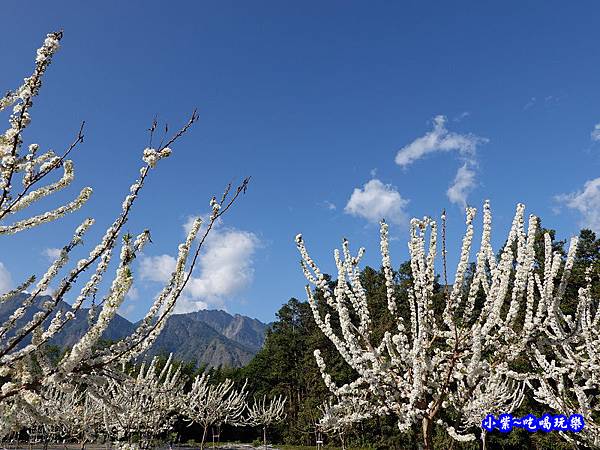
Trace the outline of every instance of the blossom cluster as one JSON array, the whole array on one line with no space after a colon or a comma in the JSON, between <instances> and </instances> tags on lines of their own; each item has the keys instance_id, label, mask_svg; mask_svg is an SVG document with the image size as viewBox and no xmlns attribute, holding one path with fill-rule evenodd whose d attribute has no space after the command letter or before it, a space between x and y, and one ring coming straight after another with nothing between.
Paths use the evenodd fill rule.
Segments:
<instances>
[{"instance_id":1,"label":"blossom cluster","mask_svg":"<svg viewBox=\"0 0 600 450\"><path fill-rule=\"evenodd\" d=\"M354 257L350 252L348 240L342 242L342 251L334 251L338 279L332 288L306 248L302 235L296 235L296 243L302 259L301 266L308 283L306 291L316 324L334 345L341 356L359 376L353 381L340 386L334 382L318 349L314 352L317 364L334 400L327 408L323 423L346 424L381 415L395 415L400 430L408 430L415 422L422 422L425 448L431 448L432 423L443 426L451 437L460 441L474 440L483 419L490 413L512 412L522 404L526 389L531 389L553 409L576 412L560 403L562 384L557 391L545 378L572 376L575 370L581 375L575 380L596 379L600 365L599 345L588 348L589 338L599 336L590 330L600 322L600 314L590 306L589 289L580 291L581 300L577 318L563 315L559 306L564 296L577 249L577 238L572 238L566 258L552 248L550 234L544 234L544 262L542 274L536 262L536 238L540 233L538 217L530 215L526 224L524 204L518 204L509 233L499 253L492 248L492 216L488 201L483 207L483 227L473 269L468 272L475 233L476 208L466 209L466 226L453 283L444 287L444 310L438 313L434 309L438 225L432 218L412 219L410 226L409 250L412 277L407 297L406 314L399 313L397 289L389 251L388 223L380 222L381 256L389 312L395 320L395 329L387 331L379 341L374 340L365 290L361 283L358 265L365 250L361 248ZM555 361L548 362L542 352L554 347L538 345L543 333L550 342L558 344L563 364L584 347L595 356L561 368ZM599 385L589 382L573 389L588 424L591 409L584 391ZM523 358L535 360L544 372L544 378L528 370L517 371L515 361ZM572 339L577 325L583 321L587 337ZM449 415L458 417L457 424L447 424L443 417ZM331 314L336 314L340 327L332 327ZM444 264L446 247L441 251Z\"/></svg>"},{"instance_id":2,"label":"blossom cluster","mask_svg":"<svg viewBox=\"0 0 600 450\"><path fill-rule=\"evenodd\" d=\"M284 411L284 408L287 398L281 395L270 399L267 403L267 396L265 395L260 399L254 399L254 403L250 405L247 405L247 416L246 423L250 425L258 425L267 426L273 423L278 422L284 419L286 415Z\"/></svg>"},{"instance_id":3,"label":"blossom cluster","mask_svg":"<svg viewBox=\"0 0 600 450\"><path fill-rule=\"evenodd\" d=\"M172 152L170 148L166 147L159 150L152 148L147 147L143 152L143 161L147 164L152 168L154 168L159 160L166 157L170 156Z\"/></svg>"},{"instance_id":4,"label":"blossom cluster","mask_svg":"<svg viewBox=\"0 0 600 450\"><path fill-rule=\"evenodd\" d=\"M175 367L171 354L165 362L155 356L149 363L143 362L138 366L113 373L113 378L104 378L101 383L81 389L81 385L69 390L62 386L53 385L43 388L38 395L24 403L9 416L10 420L0 423L0 432L17 429L25 429L30 436L40 434L54 441L73 439L83 442L99 441L113 442L115 448L129 448L133 445L137 448L149 448L156 438L168 436L177 420L182 420L200 423L204 428L204 438L209 427L227 424L236 425L262 426L266 436L266 427L285 418L285 397L255 399L252 405L246 401L247 393L245 386L239 389L235 388L232 380L228 379L218 383L212 381L209 374L204 373L194 378L191 390L184 390L187 380L182 374L181 367Z\"/></svg>"},{"instance_id":5,"label":"blossom cluster","mask_svg":"<svg viewBox=\"0 0 600 450\"><path fill-rule=\"evenodd\" d=\"M144 367L135 378L123 372L123 365L147 351L163 329L190 277L204 242L212 227L246 189L248 178L240 185L234 195L228 198L229 185L218 205L214 199L209 203L213 213L202 231L202 220L196 220L184 241L180 244L175 271L133 333L107 348L98 345L133 284L132 265L139 253L150 241L150 233L147 229L135 236L123 232L132 210L156 163L172 154L171 147L198 118L195 111L188 122L163 145L153 148L151 139L142 156L144 164L123 199L120 210L93 247L79 261L71 262L73 250L83 244L83 240L94 223L92 218L84 219L39 279L33 275L8 292L0 292L0 302L13 311L7 319L0 322L0 438L24 428L31 430L56 428L55 435L81 436L75 430L104 428L105 436L123 434L123 423L133 420L138 428L164 430L168 424L173 405L179 405L179 375L168 362L164 371L156 375L156 361ZM72 185L75 178L74 162L67 157L83 140L83 124L74 142L61 154L51 150L43 151L39 143L24 145L24 133L31 122L30 109L41 88L44 75L60 45L63 33L49 33L36 54L33 72L20 87L0 98L0 112L11 107L8 130L0 134L0 237L22 232L57 220L81 208L91 197L92 189L86 186L69 202L30 214L31 207ZM88 306L88 327L68 351L58 359L50 357L47 344L70 322L82 314ZM115 271L104 295L100 290L115 259ZM129 411L119 410L119 405L130 404ZM67 297L76 288L74 299ZM56 174L58 179L48 182Z\"/></svg>"}]
</instances>

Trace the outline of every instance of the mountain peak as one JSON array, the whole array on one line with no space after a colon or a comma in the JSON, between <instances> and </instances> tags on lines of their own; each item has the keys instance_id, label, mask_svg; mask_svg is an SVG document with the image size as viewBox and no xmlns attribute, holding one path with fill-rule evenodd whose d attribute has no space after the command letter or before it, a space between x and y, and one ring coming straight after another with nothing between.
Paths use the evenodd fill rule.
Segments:
<instances>
[{"instance_id":1,"label":"mountain peak","mask_svg":"<svg viewBox=\"0 0 600 450\"><path fill-rule=\"evenodd\" d=\"M175 357L184 360L194 361L199 365L205 364L210 367L223 366L239 367L247 364L262 346L268 325L264 324L258 320L238 314L232 315L224 310L201 310L195 312L171 315L162 332L147 353L149 355L173 353ZM63 347L72 347L85 332L88 326L87 319L89 308L81 308L76 315L50 343ZM112 340L121 339L132 333L137 325L118 315L112 320L102 338ZM12 300L0 304L0 324L4 322L24 300L26 294L22 294ZM24 324L32 318L34 313L41 310L42 303L50 298L41 295L38 301L16 325ZM71 305L62 301L58 308L64 311L70 310Z\"/></svg>"}]
</instances>

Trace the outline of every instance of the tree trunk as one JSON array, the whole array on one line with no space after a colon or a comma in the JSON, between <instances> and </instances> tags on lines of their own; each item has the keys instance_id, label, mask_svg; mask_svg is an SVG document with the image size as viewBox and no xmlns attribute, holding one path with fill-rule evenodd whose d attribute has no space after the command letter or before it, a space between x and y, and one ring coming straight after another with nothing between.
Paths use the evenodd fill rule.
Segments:
<instances>
[{"instance_id":1,"label":"tree trunk","mask_svg":"<svg viewBox=\"0 0 600 450\"><path fill-rule=\"evenodd\" d=\"M200 450L204 450L204 444L207 431L208 426L204 426L202 438Z\"/></svg>"},{"instance_id":2,"label":"tree trunk","mask_svg":"<svg viewBox=\"0 0 600 450\"><path fill-rule=\"evenodd\" d=\"M264 446L265 450L267 449L267 445L266 432L266 426L263 426L263 436Z\"/></svg>"},{"instance_id":3,"label":"tree trunk","mask_svg":"<svg viewBox=\"0 0 600 450\"><path fill-rule=\"evenodd\" d=\"M433 423L431 419L425 416L422 421L423 446L423 450L433 450L432 439Z\"/></svg>"}]
</instances>

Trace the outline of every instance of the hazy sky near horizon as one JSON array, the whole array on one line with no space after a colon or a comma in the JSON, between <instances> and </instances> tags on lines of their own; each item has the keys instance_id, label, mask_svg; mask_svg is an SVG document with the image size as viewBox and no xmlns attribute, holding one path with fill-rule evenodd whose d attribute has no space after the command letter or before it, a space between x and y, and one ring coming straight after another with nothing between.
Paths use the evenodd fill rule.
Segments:
<instances>
[{"instance_id":1,"label":"hazy sky near horizon","mask_svg":"<svg viewBox=\"0 0 600 450\"><path fill-rule=\"evenodd\" d=\"M191 217L208 213L210 197L219 194L227 183L253 176L247 192L214 232L178 311L217 307L269 321L291 296L304 299L304 281L293 237L301 231L310 250L326 272L334 272L332 252L346 236L354 249L366 246L365 264L379 268L378 220L384 216L391 225L393 263L407 260L408 219L448 211L451 263L455 263L464 227L464 205L480 207L486 198L493 204L495 246L502 244L518 201L523 203L563 240L585 226L600 232L600 27L600 4L592 1L460 2L255 1L251 2L159 1L52 2L7 0L2 3L0 90L14 89L31 71L36 51L47 32L64 28L64 38L34 106L25 142L61 150L72 140L82 120L86 121L86 142L73 154L77 180L59 199L70 199L86 184L95 192L88 205L68 219L0 240L0 290L16 284L31 273L42 274L55 251L67 243L73 230L86 215L98 220L84 247L88 250L118 212L129 185L135 180L153 116L175 129L197 108L201 119L153 173L126 229L134 233L150 227L153 241L134 266L137 283L120 311L131 320L140 319L172 266L177 246ZM47 200L47 209L59 202Z\"/></svg>"}]
</instances>

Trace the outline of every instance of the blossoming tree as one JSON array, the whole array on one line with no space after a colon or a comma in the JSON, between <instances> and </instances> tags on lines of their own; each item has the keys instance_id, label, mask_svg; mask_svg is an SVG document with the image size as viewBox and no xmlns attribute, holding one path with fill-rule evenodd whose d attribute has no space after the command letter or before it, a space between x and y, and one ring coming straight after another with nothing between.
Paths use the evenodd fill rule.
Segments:
<instances>
[{"instance_id":1,"label":"blossoming tree","mask_svg":"<svg viewBox=\"0 0 600 450\"><path fill-rule=\"evenodd\" d=\"M151 448L154 438L170 431L179 411L179 399L183 392L184 382L181 378L181 371L172 366L172 354L167 360L163 368L159 371L157 367L158 357L154 357L149 365L142 364L137 375L123 375L119 380L110 380L107 387L109 401L103 405L104 413L104 425L106 434L122 442L132 443L132 436L137 435L142 448Z\"/></svg>"},{"instance_id":2,"label":"blossoming tree","mask_svg":"<svg viewBox=\"0 0 600 450\"><path fill-rule=\"evenodd\" d=\"M133 333L124 339L102 350L96 344L115 316L133 282L131 266L137 255L151 238L148 229L135 236L123 233L123 228L140 193L158 162L171 154L171 147L199 117L194 112L187 123L171 137L163 140L159 146L151 146L156 124L150 128L150 146L143 151L143 165L123 201L120 213L108 227L97 245L82 259L69 266L69 257L75 246L82 244L83 237L95 221L90 218L84 220L39 280L31 276L12 291L0 294L0 303L16 302L24 291L27 297L14 307L14 312L0 327L0 437L24 425L21 420L23 410L36 410L42 403L41 390L50 386L71 388L74 383L85 389L90 395L100 397L102 385L118 371L119 364L130 360L147 350L161 331L191 275L203 244L214 224L247 188L248 178L230 195L229 186L219 201L214 196L210 203L212 213L203 228L200 218L194 222L184 242L179 245L175 271ZM50 150L40 151L41 146L34 142L24 149L24 133L31 121L30 111L42 85L43 76L59 47L63 32L49 33L37 53L34 72L15 90L0 98L0 111L12 107L8 128L0 137L0 239L52 222L82 207L91 196L93 190L87 186L71 201L42 213L27 214L29 207L70 185L74 178L74 163L68 156L83 140L83 125L72 144L60 155ZM85 333L63 358L54 361L46 355L46 344L69 322L88 300L96 297L101 281L110 267L110 262L121 239L117 265L110 287L98 305L98 311L91 309L90 325ZM77 286L80 292L72 299L70 310L63 314L57 306ZM52 282L55 287L31 320L25 321L28 311L35 311L43 293L47 292ZM63 172L58 180L48 181L57 172ZM75 284L84 278L82 285Z\"/></svg>"},{"instance_id":3,"label":"blossoming tree","mask_svg":"<svg viewBox=\"0 0 600 450\"><path fill-rule=\"evenodd\" d=\"M587 267L584 286L578 289L576 310L574 315L565 314L560 304L564 299L564 291L573 263L572 258L568 262L562 281L558 288L550 286L545 305L546 317L539 326L540 339L530 344L529 358L537 373L527 382L533 393L535 400L566 416L577 414L582 416L585 424L579 433L569 433L565 422L559 433L570 442L594 447L600 447L600 399L598 394L600 390L600 308L599 299L592 296L592 265ZM546 235L546 266L553 270L556 264L549 252L549 237Z\"/></svg>"},{"instance_id":4,"label":"blossoming tree","mask_svg":"<svg viewBox=\"0 0 600 450\"><path fill-rule=\"evenodd\" d=\"M263 432L263 443L266 450L267 447L267 428L272 424L280 421L285 418L284 408L287 398L282 396L271 398L268 403L266 395L261 399L254 399L254 403L251 405L247 405L247 424L254 426L262 426Z\"/></svg>"},{"instance_id":5,"label":"blossoming tree","mask_svg":"<svg viewBox=\"0 0 600 450\"><path fill-rule=\"evenodd\" d=\"M561 256L550 254L542 279L537 272L535 261L535 238L538 231L538 218L531 216L526 230L523 205L519 203L503 250L496 257L491 244L491 212L487 201L483 209L483 229L473 275L467 278L470 253L473 245L475 208L467 208L466 227L454 282L450 288L447 282L444 309L437 313L433 305L438 234L437 222L428 217L411 221L409 246L412 283L408 293L407 315L401 314L397 300L389 251L388 224L381 222L381 251L389 312L395 319L395 330L388 331L379 342L374 342L366 293L361 284L358 266L365 250L361 248L356 256L351 255L348 242L344 239L342 253L334 251L338 275L337 285L332 289L316 263L311 259L301 234L296 237L305 277L321 294L325 304L320 304L314 291L308 285L306 290L316 323L357 375L354 381L338 386L329 374L319 349L315 349L315 357L326 384L337 400L329 409L328 416L351 423L379 415L394 415L403 431L420 421L424 448L431 449L433 423L443 426L454 439L467 441L477 438L472 430L480 430L481 421L488 414L511 412L522 403L526 383L534 374L516 369L515 361L527 354L529 344L537 339L539 326L545 319L551 297L564 294L566 282L564 275L556 292L552 289L561 267ZM578 243L573 239L564 272L568 273ZM332 325L331 314L337 315L339 326ZM445 243L445 215L443 215L442 239ZM445 244L442 254L445 268ZM457 425L448 423L450 416ZM481 296L483 303L476 304Z\"/></svg>"},{"instance_id":6,"label":"blossoming tree","mask_svg":"<svg viewBox=\"0 0 600 450\"><path fill-rule=\"evenodd\" d=\"M222 424L243 425L247 422L243 415L246 408L246 383L240 389L236 389L232 380L228 379L218 383L211 383L209 374L205 372L195 377L191 389L180 398L180 407L182 416L191 424L195 423L200 424L203 430L201 444L203 450L208 428L216 426L219 430Z\"/></svg>"}]
</instances>

